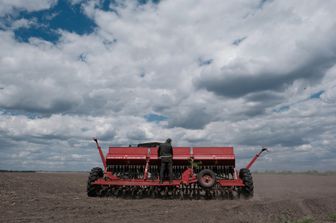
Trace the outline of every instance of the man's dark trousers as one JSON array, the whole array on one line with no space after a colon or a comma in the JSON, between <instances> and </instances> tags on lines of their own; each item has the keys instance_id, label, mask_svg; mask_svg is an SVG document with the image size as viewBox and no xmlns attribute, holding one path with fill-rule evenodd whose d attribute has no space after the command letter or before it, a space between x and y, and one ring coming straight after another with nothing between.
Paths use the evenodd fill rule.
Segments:
<instances>
[{"instance_id":1,"label":"man's dark trousers","mask_svg":"<svg viewBox=\"0 0 336 223\"><path fill-rule=\"evenodd\" d=\"M166 170L167 169L168 169L169 177L169 181L172 181L173 179L172 162L172 157L161 157L161 162L160 177L160 181L162 182L164 178L164 174Z\"/></svg>"}]
</instances>

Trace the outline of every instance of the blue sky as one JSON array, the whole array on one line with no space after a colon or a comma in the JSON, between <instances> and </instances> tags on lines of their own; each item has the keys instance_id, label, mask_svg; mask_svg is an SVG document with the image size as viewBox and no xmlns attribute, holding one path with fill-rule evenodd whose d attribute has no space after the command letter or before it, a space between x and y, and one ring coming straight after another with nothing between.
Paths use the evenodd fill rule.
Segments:
<instances>
[{"instance_id":1,"label":"blue sky","mask_svg":"<svg viewBox=\"0 0 336 223\"><path fill-rule=\"evenodd\" d=\"M263 146L270 147L272 152L260 160L254 168L258 170L292 170L296 171L315 170L323 171L336 169L335 135L336 131L336 45L334 40L336 23L334 16L335 0L319 1L313 0L308 3L275 0L229 1L212 0L204 2L169 0L171 1L45 0L27 1L23 0L0 2L0 169L35 170L88 170L93 166L100 165L98 154L90 138L95 137L100 138L105 149L110 145L126 145L149 141L162 141L170 136L175 146L219 146L234 145L239 168L248 162L249 158Z\"/></svg>"}]
</instances>

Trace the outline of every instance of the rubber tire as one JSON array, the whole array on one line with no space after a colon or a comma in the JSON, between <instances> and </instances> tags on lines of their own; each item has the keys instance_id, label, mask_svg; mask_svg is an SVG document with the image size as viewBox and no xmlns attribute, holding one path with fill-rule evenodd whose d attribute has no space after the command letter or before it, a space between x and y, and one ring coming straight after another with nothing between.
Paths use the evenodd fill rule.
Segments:
<instances>
[{"instance_id":1,"label":"rubber tire","mask_svg":"<svg viewBox=\"0 0 336 223\"><path fill-rule=\"evenodd\" d=\"M199 185L204 188L210 188L214 186L216 182L216 175L212 170L208 169L204 169L198 173L197 178ZM202 178L204 178L202 177L206 175L209 175L212 179L213 180L209 183L205 183Z\"/></svg>"},{"instance_id":2,"label":"rubber tire","mask_svg":"<svg viewBox=\"0 0 336 223\"><path fill-rule=\"evenodd\" d=\"M98 179L103 177L104 175L103 170L99 167L94 167L96 168L92 168L89 175L87 183L87 195L90 197L95 197L100 196L101 186L97 185L92 185L92 183L96 181Z\"/></svg>"},{"instance_id":3,"label":"rubber tire","mask_svg":"<svg viewBox=\"0 0 336 223\"><path fill-rule=\"evenodd\" d=\"M239 177L242 179L245 186L241 188L241 193L245 198L249 198L253 197L254 193L254 188L252 175L249 169L243 168L242 168L239 173Z\"/></svg>"}]
</instances>

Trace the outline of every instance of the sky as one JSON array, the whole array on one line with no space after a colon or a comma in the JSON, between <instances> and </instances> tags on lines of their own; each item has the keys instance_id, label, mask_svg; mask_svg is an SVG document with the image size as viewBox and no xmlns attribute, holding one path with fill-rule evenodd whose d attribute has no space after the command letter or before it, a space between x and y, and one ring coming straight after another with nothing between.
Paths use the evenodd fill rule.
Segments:
<instances>
[{"instance_id":1,"label":"sky","mask_svg":"<svg viewBox=\"0 0 336 223\"><path fill-rule=\"evenodd\" d=\"M109 145L122 146L151 141L164 141L167 137L172 138L174 146L234 146L238 168L243 167L261 147L268 147L271 152L261 157L254 166L254 170L328 171L336 169L336 22L335 12L336 0L230 0L226 1L164 0L160 1L142 0L0 0L0 169L27 170L86 171L95 166L101 166L100 158L91 137L97 137L106 153Z\"/></svg>"}]
</instances>

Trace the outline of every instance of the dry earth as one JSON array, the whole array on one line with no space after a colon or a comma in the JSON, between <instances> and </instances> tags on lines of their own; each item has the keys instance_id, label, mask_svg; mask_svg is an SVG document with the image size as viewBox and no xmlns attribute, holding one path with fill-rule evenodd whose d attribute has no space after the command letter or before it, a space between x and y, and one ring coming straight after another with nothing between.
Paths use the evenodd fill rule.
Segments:
<instances>
[{"instance_id":1,"label":"dry earth","mask_svg":"<svg viewBox=\"0 0 336 223\"><path fill-rule=\"evenodd\" d=\"M90 198L86 196L86 182L88 173L0 173L0 222L160 222L266 222L334 222L332 216L336 214L336 175L325 176L321 175L289 174L254 174L255 192L255 198L248 200L172 200L149 199L133 200L118 198ZM311 220L301 221L307 216Z\"/></svg>"}]
</instances>

